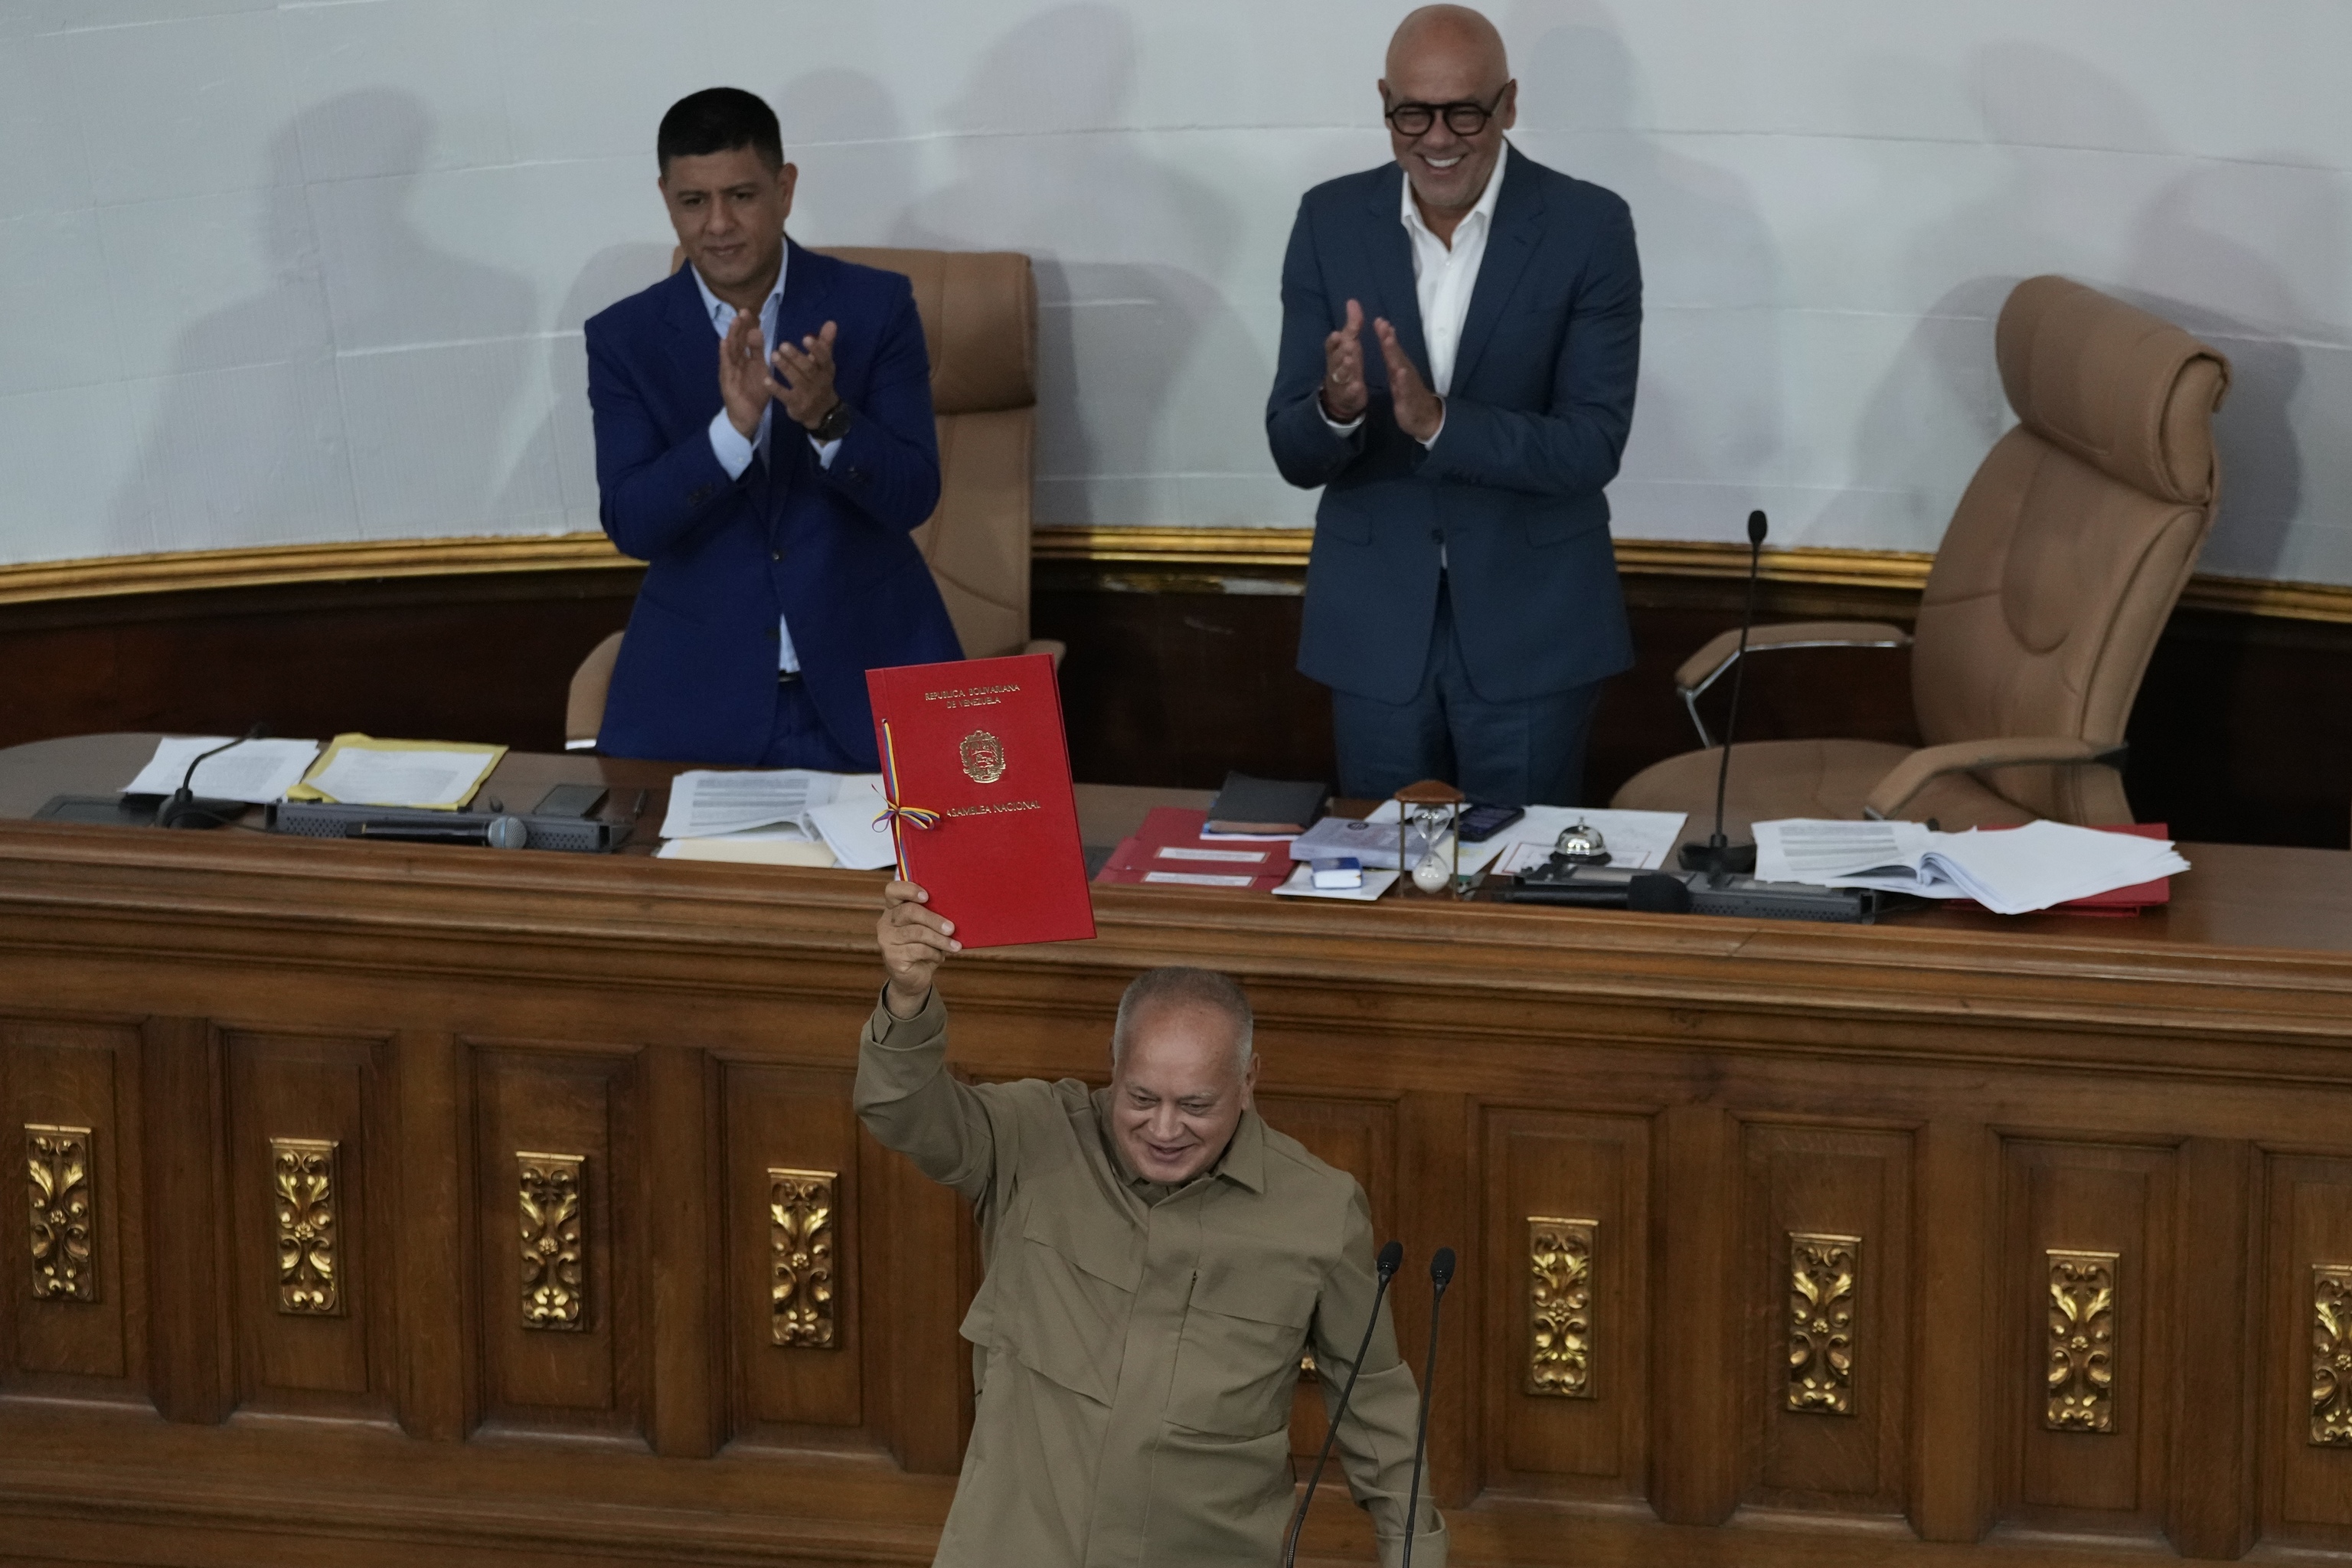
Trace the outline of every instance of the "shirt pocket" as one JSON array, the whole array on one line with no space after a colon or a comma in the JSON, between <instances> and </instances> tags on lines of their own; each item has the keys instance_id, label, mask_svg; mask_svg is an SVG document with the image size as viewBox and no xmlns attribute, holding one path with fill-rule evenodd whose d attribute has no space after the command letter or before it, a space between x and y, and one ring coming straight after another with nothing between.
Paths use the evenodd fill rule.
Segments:
<instances>
[{"instance_id":1,"label":"shirt pocket","mask_svg":"<svg viewBox=\"0 0 2352 1568\"><path fill-rule=\"evenodd\" d=\"M1024 1366L1060 1386L1105 1405L1111 1404L1140 1266L1128 1240L1088 1223L1049 1199L1033 1203L1021 1222L1016 1298L993 1315L1002 1339Z\"/></svg>"},{"instance_id":2,"label":"shirt pocket","mask_svg":"<svg viewBox=\"0 0 2352 1568\"><path fill-rule=\"evenodd\" d=\"M1316 1279L1286 1272L1276 1259L1257 1259L1251 1267L1205 1267L1192 1284L1177 1355L1168 1419L1176 1426L1213 1436L1244 1438L1263 1436L1285 1427L1318 1293Z\"/></svg>"}]
</instances>

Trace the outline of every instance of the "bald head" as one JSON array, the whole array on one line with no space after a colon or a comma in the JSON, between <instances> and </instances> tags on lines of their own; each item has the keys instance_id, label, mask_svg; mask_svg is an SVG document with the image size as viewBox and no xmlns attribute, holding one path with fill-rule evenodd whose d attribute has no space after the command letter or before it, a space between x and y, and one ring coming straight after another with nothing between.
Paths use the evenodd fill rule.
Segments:
<instances>
[{"instance_id":1,"label":"bald head","mask_svg":"<svg viewBox=\"0 0 2352 1568\"><path fill-rule=\"evenodd\" d=\"M1409 178L1423 218L1449 244L1454 224L1477 205L1503 155L1504 134L1516 121L1516 92L1502 37L1487 17L1464 5L1434 5L1416 9L1404 18L1391 39L1381 89L1394 154Z\"/></svg>"},{"instance_id":2,"label":"bald head","mask_svg":"<svg viewBox=\"0 0 2352 1568\"><path fill-rule=\"evenodd\" d=\"M1475 74L1491 93L1509 79L1507 51L1500 33L1484 15L1466 6L1447 4L1423 6L1407 15L1392 36L1386 58L1386 69L1391 81L1412 65L1446 57Z\"/></svg>"}]
</instances>

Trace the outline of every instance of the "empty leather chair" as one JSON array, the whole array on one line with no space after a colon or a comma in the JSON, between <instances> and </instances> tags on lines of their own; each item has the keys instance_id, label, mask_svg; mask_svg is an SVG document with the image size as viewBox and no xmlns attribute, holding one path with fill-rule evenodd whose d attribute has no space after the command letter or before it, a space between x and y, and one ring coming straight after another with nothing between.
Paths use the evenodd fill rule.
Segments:
<instances>
[{"instance_id":1,"label":"empty leather chair","mask_svg":"<svg viewBox=\"0 0 2352 1568\"><path fill-rule=\"evenodd\" d=\"M1042 651L1060 659L1063 644L1029 637L1034 434L1035 418L1036 292L1030 259L1018 253L839 247L824 252L845 261L901 273L910 279L929 357L942 480L940 505L912 537L929 565L968 658ZM566 749L590 750L599 729L622 634L614 633L593 648L573 675L567 702Z\"/></svg>"},{"instance_id":2,"label":"empty leather chair","mask_svg":"<svg viewBox=\"0 0 2352 1568\"><path fill-rule=\"evenodd\" d=\"M2023 281L2007 300L1996 328L1995 353L2005 393L2021 423L1993 447L1960 500L1929 573L1914 632L1872 623L1806 623L1758 627L1748 651L1828 646L1913 647L1912 698L1924 750L1850 739L1738 744L1730 763L1726 831L1736 841L1749 838L1752 821L1797 816L1933 819L1948 831L2045 818L2092 826L2132 821L2118 767L2126 723L2149 658L2213 521L2219 491L2210 420L2229 384L2228 361L2170 322L2057 276ZM1676 755L1637 774L1612 800L1618 808L1689 811L1695 830L1712 820L1719 750ZM1737 658L1738 631L1720 636L1681 667L1676 684L1691 704Z\"/></svg>"}]
</instances>

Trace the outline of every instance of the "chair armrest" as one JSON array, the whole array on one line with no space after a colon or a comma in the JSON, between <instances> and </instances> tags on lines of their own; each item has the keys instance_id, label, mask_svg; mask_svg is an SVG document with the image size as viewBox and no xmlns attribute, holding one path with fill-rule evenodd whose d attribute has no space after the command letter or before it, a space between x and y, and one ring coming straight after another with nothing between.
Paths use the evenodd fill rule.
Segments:
<instances>
[{"instance_id":1,"label":"chair armrest","mask_svg":"<svg viewBox=\"0 0 2352 1568\"><path fill-rule=\"evenodd\" d=\"M1913 642L1911 635L1890 624L1861 622L1804 622L1764 625L1751 628L1746 639L1748 653L1775 649L1836 647L1905 647ZM1713 638L1678 668L1675 680L1704 748L1715 744L1696 710L1696 699L1738 660L1741 635L1736 627Z\"/></svg>"},{"instance_id":2,"label":"chair armrest","mask_svg":"<svg viewBox=\"0 0 2352 1568\"><path fill-rule=\"evenodd\" d=\"M2095 764L2120 767L2128 754L2126 745L2095 742L2071 737L2003 737L1957 742L1917 750L1891 770L1874 788L1863 807L1865 817L1883 820L1899 810L1933 779L1948 773L2016 765L2074 765Z\"/></svg>"},{"instance_id":3,"label":"chair armrest","mask_svg":"<svg viewBox=\"0 0 2352 1568\"><path fill-rule=\"evenodd\" d=\"M1033 639L1026 642L1022 651L1026 655L1045 654L1051 657L1057 671L1066 653L1066 643L1058 639Z\"/></svg>"},{"instance_id":4,"label":"chair armrest","mask_svg":"<svg viewBox=\"0 0 2352 1568\"><path fill-rule=\"evenodd\" d=\"M1758 626L1749 631L1747 643L1749 653L1769 649L1832 647L1903 647L1913 643L1911 635L1890 624L1860 622L1804 622ZM1714 637L1678 668L1675 678L1677 688L1687 696L1697 696L1738 660L1741 634L1735 628Z\"/></svg>"}]
</instances>

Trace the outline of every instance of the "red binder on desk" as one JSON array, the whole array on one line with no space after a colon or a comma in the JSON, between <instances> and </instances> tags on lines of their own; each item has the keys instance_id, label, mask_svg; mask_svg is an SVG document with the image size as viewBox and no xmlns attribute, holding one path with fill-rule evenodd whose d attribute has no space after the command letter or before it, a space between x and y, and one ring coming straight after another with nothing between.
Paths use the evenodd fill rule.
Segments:
<instances>
[{"instance_id":1,"label":"red binder on desk","mask_svg":"<svg viewBox=\"0 0 2352 1568\"><path fill-rule=\"evenodd\" d=\"M931 908L956 926L955 936L967 949L1091 938L1096 934L1053 662L1045 654L868 670L867 680L900 874L929 890Z\"/></svg>"}]
</instances>

